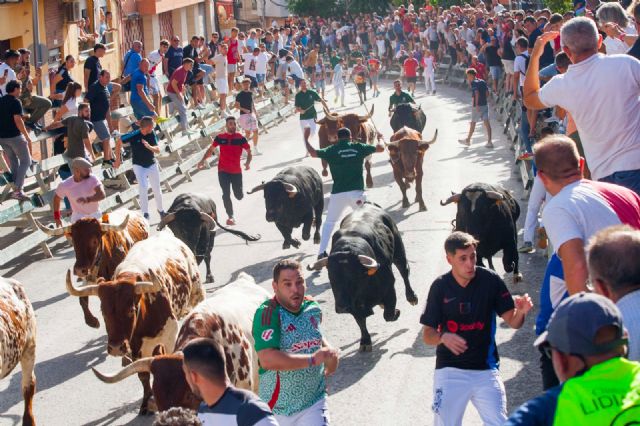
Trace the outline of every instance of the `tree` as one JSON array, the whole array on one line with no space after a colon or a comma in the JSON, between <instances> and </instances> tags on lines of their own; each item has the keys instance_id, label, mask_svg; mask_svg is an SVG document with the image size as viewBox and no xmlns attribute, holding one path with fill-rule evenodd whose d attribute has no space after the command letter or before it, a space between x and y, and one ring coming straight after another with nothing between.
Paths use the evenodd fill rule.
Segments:
<instances>
[{"instance_id":1,"label":"tree","mask_svg":"<svg viewBox=\"0 0 640 426\"><path fill-rule=\"evenodd\" d=\"M288 7L290 11L299 16L317 16L328 17L333 15L336 9L337 4L337 0L288 0Z\"/></svg>"},{"instance_id":2,"label":"tree","mask_svg":"<svg viewBox=\"0 0 640 426\"><path fill-rule=\"evenodd\" d=\"M544 0L544 5L548 8L554 13L564 14L565 12L573 10L573 2L570 0Z\"/></svg>"}]
</instances>

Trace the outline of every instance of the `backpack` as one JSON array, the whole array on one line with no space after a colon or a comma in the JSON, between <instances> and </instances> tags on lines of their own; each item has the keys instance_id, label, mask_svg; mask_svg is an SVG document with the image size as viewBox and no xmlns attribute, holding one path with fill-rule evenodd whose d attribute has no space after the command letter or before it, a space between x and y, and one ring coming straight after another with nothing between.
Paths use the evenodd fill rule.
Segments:
<instances>
[{"instance_id":1,"label":"backpack","mask_svg":"<svg viewBox=\"0 0 640 426\"><path fill-rule=\"evenodd\" d=\"M530 61L530 57L529 55L519 54L518 57L524 57L525 59L525 72L528 68L528 66Z\"/></svg>"}]
</instances>

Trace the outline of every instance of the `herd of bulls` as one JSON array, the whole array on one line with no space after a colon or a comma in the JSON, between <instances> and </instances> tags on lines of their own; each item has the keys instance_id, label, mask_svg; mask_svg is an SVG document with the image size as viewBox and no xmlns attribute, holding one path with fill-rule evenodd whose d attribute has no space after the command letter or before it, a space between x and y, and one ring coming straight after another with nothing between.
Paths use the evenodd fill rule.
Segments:
<instances>
[{"instance_id":1,"label":"herd of bulls","mask_svg":"<svg viewBox=\"0 0 640 426\"><path fill-rule=\"evenodd\" d=\"M79 298L87 325L99 328L99 320L89 311L88 297L98 297L107 334L107 353L123 358L123 369L112 376L93 371L100 380L112 384L136 373L143 385L144 394L140 410L141 414L174 406L197 407L199 400L189 389L182 372L180 350L195 337L210 337L220 342L225 349L229 377L236 386L257 390L257 359L252 338L251 323L255 310L270 295L256 284L252 277L244 274L205 300L204 282L212 282L211 257L217 226L247 241L257 241L260 237L225 228L218 223L215 203L209 196L185 193L177 197L153 236L143 216L134 212L115 212L101 220L86 218L66 227L53 229L38 224L41 230L51 235L66 235L72 241L76 257L73 272L85 284L77 288L67 271L66 288L69 294ZM406 300L413 305L419 301L409 282L409 267L401 235L391 216L376 204L367 204L348 215L334 234L330 255L307 267L312 271L327 268L337 313L350 313L361 330L360 351L370 351L373 345L365 323L376 305L382 306L385 321L395 321L399 318L392 265L397 266L404 283ZM505 272L514 272L514 280L520 279L516 246L516 222L520 213L519 206L508 191L493 185L474 183L440 204L458 203L454 229L470 233L479 240L478 265L486 258L492 268L492 256L502 249ZM273 178L248 192L264 191L267 222L274 222L284 239L283 249L300 246L300 241L292 236L293 229L302 226L302 240L309 240L314 225L314 243L319 243L324 199L321 175L309 166L292 166L284 169ZM17 281L1 278L0 283L0 378L7 376L20 361L23 373L22 388L25 403L23 424L33 424L32 399L35 389L35 315L22 287ZM421 109L410 105L398 105L391 119L394 134L387 145L395 179L402 192L402 207L409 207L406 190L415 181L417 202L421 211L426 209L421 190L424 155L437 136L430 141L421 140L426 118ZM336 142L338 127L349 127L354 138L372 144L379 137L369 115L346 114L342 116L326 111L319 132L321 146ZM206 268L205 281L201 277L198 266L204 259ZM367 162L367 185L372 187L371 164Z\"/></svg>"}]
</instances>

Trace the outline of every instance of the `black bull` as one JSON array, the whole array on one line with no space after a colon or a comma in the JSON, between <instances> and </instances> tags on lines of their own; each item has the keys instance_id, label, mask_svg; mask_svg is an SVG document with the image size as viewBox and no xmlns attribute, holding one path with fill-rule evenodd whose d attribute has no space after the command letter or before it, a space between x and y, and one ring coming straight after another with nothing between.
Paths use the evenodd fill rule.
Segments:
<instances>
[{"instance_id":1,"label":"black bull","mask_svg":"<svg viewBox=\"0 0 640 426\"><path fill-rule=\"evenodd\" d=\"M320 244L320 228L322 221L322 213L324 206L324 200L321 176L313 168L306 166L293 166L282 170L271 180L252 189L248 194L262 190L264 193L266 213L266 222L274 222L284 238L282 248L287 249L293 246L297 249L300 245L300 241L291 236L293 229L303 225L302 237L305 241L309 239L312 224L315 223L314 244Z\"/></svg>"},{"instance_id":2,"label":"black bull","mask_svg":"<svg viewBox=\"0 0 640 426\"><path fill-rule=\"evenodd\" d=\"M477 265L483 266L483 258L487 259L489 267L494 270L492 258L498 251L503 250L502 262L505 272L513 272L515 281L519 281L523 278L519 272L519 258L517 248L517 231L516 222L520 215L520 207L510 193L501 187L483 183L473 183L464 188L460 194L453 193L446 201L439 203L444 206L452 202L457 203L457 212L455 222L455 230L470 233L479 243L477 249Z\"/></svg>"},{"instance_id":3,"label":"black bull","mask_svg":"<svg viewBox=\"0 0 640 426\"><path fill-rule=\"evenodd\" d=\"M400 233L391 217L381 207L367 202L360 208L347 215L333 236L331 252L329 257L319 260L307 269L319 270L326 266L335 300L336 313L349 313L353 315L361 331L360 351L371 351L372 347L371 337L366 326L366 318L374 313L372 308L377 305L382 305L384 310L383 316L386 321L396 321L401 313L396 307L395 280L392 269L392 264L397 267L404 281L406 300L413 305L417 304L418 299L409 282L409 269L404 246Z\"/></svg>"},{"instance_id":4,"label":"black bull","mask_svg":"<svg viewBox=\"0 0 640 426\"><path fill-rule=\"evenodd\" d=\"M213 282L214 280L211 270L211 254L214 244L216 233L215 229L216 225L222 229L247 241L256 241L260 239L260 235L251 236L241 231L233 230L222 226L217 220L216 205L212 198L202 194L184 193L176 197L166 215L161 221L157 229L161 230L166 226L170 228L174 235L185 243L193 252L199 265L204 259L206 268L206 282Z\"/></svg>"},{"instance_id":5,"label":"black bull","mask_svg":"<svg viewBox=\"0 0 640 426\"><path fill-rule=\"evenodd\" d=\"M413 129L421 133L425 128L427 119L425 114L421 107L406 103L396 105L396 106L390 121L390 125L395 133L396 132L405 126Z\"/></svg>"}]
</instances>

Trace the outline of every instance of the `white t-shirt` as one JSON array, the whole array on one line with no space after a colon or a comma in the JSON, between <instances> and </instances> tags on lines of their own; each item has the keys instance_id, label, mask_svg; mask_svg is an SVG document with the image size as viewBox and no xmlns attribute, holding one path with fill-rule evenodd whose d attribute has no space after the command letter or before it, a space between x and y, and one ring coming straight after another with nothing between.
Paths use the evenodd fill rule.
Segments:
<instances>
[{"instance_id":1,"label":"white t-shirt","mask_svg":"<svg viewBox=\"0 0 640 426\"><path fill-rule=\"evenodd\" d=\"M264 52L262 52L257 56L255 57L256 63L256 73L258 74L262 74L266 75L267 73L268 63L271 56Z\"/></svg>"},{"instance_id":2,"label":"white t-shirt","mask_svg":"<svg viewBox=\"0 0 640 426\"><path fill-rule=\"evenodd\" d=\"M628 55L618 55L608 56L597 54L577 64L570 65L566 73L555 76L541 88L539 95L541 102L548 107L559 106L568 111L574 119L584 148L585 154L593 179L600 179L619 171L635 170L640 168L640 61Z\"/></svg>"},{"instance_id":3,"label":"white t-shirt","mask_svg":"<svg viewBox=\"0 0 640 426\"><path fill-rule=\"evenodd\" d=\"M6 95L5 90L6 83L7 83L12 80L17 80L17 78L16 74L10 66L6 63L2 63L1 65L0 63L0 77L3 77L6 70L7 74L5 83L0 85L1 96L2 95Z\"/></svg>"},{"instance_id":4,"label":"white t-shirt","mask_svg":"<svg viewBox=\"0 0 640 426\"><path fill-rule=\"evenodd\" d=\"M385 41L384 39L382 40L376 40L376 43L378 54L381 58L385 56L386 49L385 46Z\"/></svg>"},{"instance_id":5,"label":"white t-shirt","mask_svg":"<svg viewBox=\"0 0 640 426\"><path fill-rule=\"evenodd\" d=\"M213 64L215 68L215 73L216 79L227 79L228 71L228 66L227 56L222 54L218 53L212 59Z\"/></svg>"},{"instance_id":6,"label":"white t-shirt","mask_svg":"<svg viewBox=\"0 0 640 426\"><path fill-rule=\"evenodd\" d=\"M630 47L626 43L621 40L616 38L607 37L602 41L606 48L606 55L620 54L624 54L628 51Z\"/></svg>"},{"instance_id":7,"label":"white t-shirt","mask_svg":"<svg viewBox=\"0 0 640 426\"><path fill-rule=\"evenodd\" d=\"M246 53L241 55L244 61L244 75L254 77L256 76L256 57L252 54L254 53Z\"/></svg>"},{"instance_id":8,"label":"white t-shirt","mask_svg":"<svg viewBox=\"0 0 640 426\"><path fill-rule=\"evenodd\" d=\"M302 69L300 65L297 61L294 60L290 63L288 63L288 72L290 75L294 75L300 79L304 78L304 74Z\"/></svg>"},{"instance_id":9,"label":"white t-shirt","mask_svg":"<svg viewBox=\"0 0 640 426\"><path fill-rule=\"evenodd\" d=\"M63 114L62 119L63 120L70 117L77 116L78 114L78 102L77 98L73 97L72 97L64 104L68 109L68 111Z\"/></svg>"},{"instance_id":10,"label":"white t-shirt","mask_svg":"<svg viewBox=\"0 0 640 426\"><path fill-rule=\"evenodd\" d=\"M424 75L431 75L434 71L435 69L433 56L426 57L425 55L422 60L422 64L424 71Z\"/></svg>"},{"instance_id":11,"label":"white t-shirt","mask_svg":"<svg viewBox=\"0 0 640 426\"><path fill-rule=\"evenodd\" d=\"M150 69L153 69L154 66L157 66L152 74L152 76L156 78L163 75L162 55L160 54L158 50L153 50L147 57L150 63Z\"/></svg>"},{"instance_id":12,"label":"white t-shirt","mask_svg":"<svg viewBox=\"0 0 640 426\"><path fill-rule=\"evenodd\" d=\"M523 87L524 83L526 74L527 64L527 60L524 56L529 57L528 51L521 54L517 54L514 63L514 72L520 72L519 79L519 86Z\"/></svg>"},{"instance_id":13,"label":"white t-shirt","mask_svg":"<svg viewBox=\"0 0 640 426\"><path fill-rule=\"evenodd\" d=\"M334 86L337 85L342 85L344 84L343 79L343 69L341 64L336 64L333 71L333 82Z\"/></svg>"}]
</instances>

